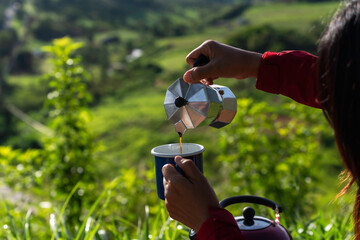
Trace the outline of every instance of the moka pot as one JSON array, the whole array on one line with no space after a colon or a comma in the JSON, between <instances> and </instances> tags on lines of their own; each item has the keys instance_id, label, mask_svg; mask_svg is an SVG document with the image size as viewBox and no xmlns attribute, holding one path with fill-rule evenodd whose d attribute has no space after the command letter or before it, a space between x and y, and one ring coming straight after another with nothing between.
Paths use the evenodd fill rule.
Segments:
<instances>
[{"instance_id":1,"label":"moka pot","mask_svg":"<svg viewBox=\"0 0 360 240\"><path fill-rule=\"evenodd\" d=\"M165 110L168 120L174 124L176 133L184 134L186 130L208 125L212 127L219 128L223 127L230 123L236 115L237 109L237 104L236 97L228 87L217 85L206 86L200 83L194 84L187 84L182 78L178 78L167 90L164 103ZM193 65L195 67L203 64L206 58L202 54Z\"/></svg>"}]
</instances>

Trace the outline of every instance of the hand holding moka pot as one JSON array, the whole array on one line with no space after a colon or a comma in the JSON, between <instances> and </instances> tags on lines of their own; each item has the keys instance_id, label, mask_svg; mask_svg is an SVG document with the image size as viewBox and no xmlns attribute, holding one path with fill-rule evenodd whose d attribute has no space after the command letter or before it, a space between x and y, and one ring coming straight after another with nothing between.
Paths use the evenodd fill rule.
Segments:
<instances>
[{"instance_id":1,"label":"hand holding moka pot","mask_svg":"<svg viewBox=\"0 0 360 240\"><path fill-rule=\"evenodd\" d=\"M236 115L237 107L236 97L231 91L230 89L224 86L216 85L205 86L205 85L199 83L195 84L187 84L182 78L178 78L167 90L164 105L168 119L175 125L175 131L180 134L183 135L187 129L191 129L200 126L208 125L217 128L223 127L230 123ZM194 67L207 64L209 60L202 54L194 63Z\"/></svg>"}]
</instances>

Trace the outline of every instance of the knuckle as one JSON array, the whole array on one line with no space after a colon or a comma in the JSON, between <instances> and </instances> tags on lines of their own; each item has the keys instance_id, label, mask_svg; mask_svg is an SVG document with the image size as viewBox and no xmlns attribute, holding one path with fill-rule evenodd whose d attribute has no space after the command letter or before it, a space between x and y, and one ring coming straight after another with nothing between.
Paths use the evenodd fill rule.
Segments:
<instances>
[{"instance_id":1,"label":"knuckle","mask_svg":"<svg viewBox=\"0 0 360 240\"><path fill-rule=\"evenodd\" d=\"M174 190L167 188L166 190L165 188L164 195L164 196L168 204L171 204L174 200L175 199L176 199Z\"/></svg>"},{"instance_id":2,"label":"knuckle","mask_svg":"<svg viewBox=\"0 0 360 240\"><path fill-rule=\"evenodd\" d=\"M162 170L163 172L167 170L168 168L168 164L167 164L163 166L162 165Z\"/></svg>"},{"instance_id":3,"label":"knuckle","mask_svg":"<svg viewBox=\"0 0 360 240\"><path fill-rule=\"evenodd\" d=\"M206 40L204 43L204 45L208 45L211 46L217 43L215 42L217 41L210 39Z\"/></svg>"},{"instance_id":4,"label":"knuckle","mask_svg":"<svg viewBox=\"0 0 360 240\"><path fill-rule=\"evenodd\" d=\"M169 172L171 167L173 167L169 164L165 164L162 168L162 173L165 175Z\"/></svg>"},{"instance_id":5,"label":"knuckle","mask_svg":"<svg viewBox=\"0 0 360 240\"><path fill-rule=\"evenodd\" d=\"M192 167L194 163L193 162L192 160L187 159L183 161L182 165L187 168Z\"/></svg>"},{"instance_id":6,"label":"knuckle","mask_svg":"<svg viewBox=\"0 0 360 240\"><path fill-rule=\"evenodd\" d=\"M171 180L167 180L166 183L165 188L165 192L171 191L169 190L171 189L173 184Z\"/></svg>"},{"instance_id":7,"label":"knuckle","mask_svg":"<svg viewBox=\"0 0 360 240\"><path fill-rule=\"evenodd\" d=\"M165 198L169 199L167 198L171 197L171 191L170 187L171 189L170 184L168 184L164 189L164 194Z\"/></svg>"},{"instance_id":8,"label":"knuckle","mask_svg":"<svg viewBox=\"0 0 360 240\"><path fill-rule=\"evenodd\" d=\"M166 188L165 186L166 190L164 191L168 191L166 192L171 193L172 190L177 188L180 184L177 178L178 177L175 177L172 179L167 180L166 184Z\"/></svg>"}]
</instances>

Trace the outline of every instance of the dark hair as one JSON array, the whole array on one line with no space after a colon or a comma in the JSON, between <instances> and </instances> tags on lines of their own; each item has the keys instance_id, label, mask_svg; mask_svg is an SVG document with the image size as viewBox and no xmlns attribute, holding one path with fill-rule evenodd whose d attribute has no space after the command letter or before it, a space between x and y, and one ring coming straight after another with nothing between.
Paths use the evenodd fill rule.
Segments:
<instances>
[{"instance_id":1,"label":"dark hair","mask_svg":"<svg viewBox=\"0 0 360 240\"><path fill-rule=\"evenodd\" d=\"M360 240L360 192L359 188L360 184L360 0L354 0L356 1L346 2L346 6L337 12L325 31L319 43L319 87L321 95L319 99L322 104L323 112L334 130L337 145L344 164L346 168L345 172L350 177L350 181L339 194L344 194L355 182L357 185L357 192L353 211L355 240Z\"/></svg>"}]
</instances>

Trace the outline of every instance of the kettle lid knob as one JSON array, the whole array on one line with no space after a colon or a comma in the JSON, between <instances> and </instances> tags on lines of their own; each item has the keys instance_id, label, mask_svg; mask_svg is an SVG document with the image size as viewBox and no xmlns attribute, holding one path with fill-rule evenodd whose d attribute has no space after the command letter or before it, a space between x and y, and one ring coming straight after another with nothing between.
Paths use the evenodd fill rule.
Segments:
<instances>
[{"instance_id":1,"label":"kettle lid knob","mask_svg":"<svg viewBox=\"0 0 360 240\"><path fill-rule=\"evenodd\" d=\"M250 226L254 224L254 219L253 221L255 214L255 210L253 208L249 207L245 207L243 210L243 214L244 220L243 224L247 226Z\"/></svg>"}]
</instances>

